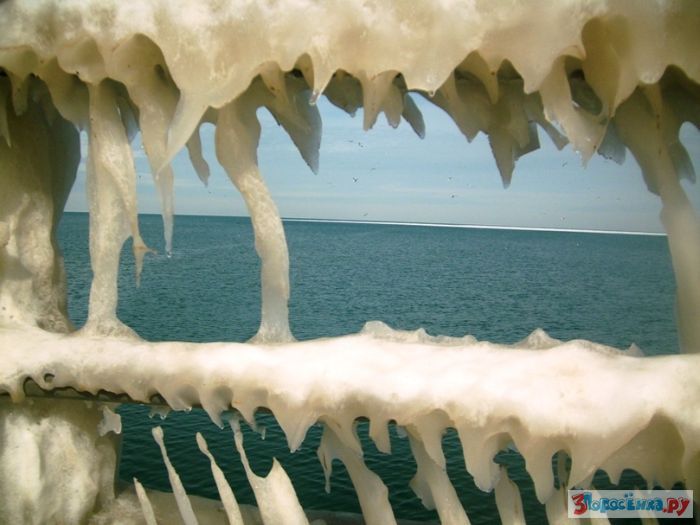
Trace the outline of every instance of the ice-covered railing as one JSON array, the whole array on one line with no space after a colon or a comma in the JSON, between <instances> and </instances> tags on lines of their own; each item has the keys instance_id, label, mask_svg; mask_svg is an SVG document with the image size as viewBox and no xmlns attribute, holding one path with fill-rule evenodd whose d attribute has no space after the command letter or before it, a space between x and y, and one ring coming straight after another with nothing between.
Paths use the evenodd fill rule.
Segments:
<instances>
[{"instance_id":1,"label":"ice-covered railing","mask_svg":"<svg viewBox=\"0 0 700 525\"><path fill-rule=\"evenodd\" d=\"M597 468L616 476L625 466L638 470L648 481L700 488L700 382L696 352L700 352L700 226L678 178L694 178L692 163L677 134L684 121L700 127L700 5L696 1L512 3L478 2L104 2L6 0L0 4L0 353L0 387L15 401L0 404L0 522L108 522L116 516L141 521L166 520L174 508L167 497L135 486L136 493L114 494L115 446L104 433L115 427L112 412L72 402L23 402L27 379L45 391L60 388L96 395L101 392L149 403L156 394L177 410L201 404L216 422L232 406L249 420L257 406L270 409L286 432L292 450L316 420L326 425L319 456L326 470L335 457L348 467L368 523L392 523L384 483L364 465L353 425L357 417L369 418L372 437L380 450L387 450L387 423L393 420L407 429L418 468L414 489L445 523L464 523L467 519L445 472L440 436L446 427L457 428L468 469L481 489L493 490L504 522L522 522L518 489L492 461L498 451L514 441L552 521L563 519L564 501L552 482L551 455L563 449L572 459L567 486L586 485ZM596 152L621 162L628 148L641 167L647 187L660 196L678 290L677 313L683 355L645 359L581 341L559 343L537 334L516 347L389 332L373 324L366 334L295 344L288 325L289 263L282 222L257 166L258 108L265 106L285 129L312 170L317 168L322 124L315 103L320 95L351 114L362 106L364 127L370 129L381 112L394 127L404 118L420 136L425 125L412 97L422 96L445 110L468 139L486 132L505 186L510 181L517 158L537 148L539 127L561 148L569 141L585 161ZM216 125L216 156L249 207L261 263L262 309L258 334L250 344L146 343L116 318L117 276L121 246L131 236L139 276L148 248L140 238L131 140L139 130L161 198L167 251L171 249L173 205L173 155L186 145L196 172L205 183L209 172L197 130L205 121ZM54 233L80 161L79 130L87 131L92 280L87 324L76 332L66 314L65 279ZM306 522L287 477L277 465L266 479L247 471L265 524ZM187 523L216 519L199 503L194 511L170 468L179 513ZM235 524L240 517L231 492L212 467L228 517ZM605 412L612 398L620 409L614 416ZM235 442L245 460L239 432Z\"/></svg>"}]
</instances>

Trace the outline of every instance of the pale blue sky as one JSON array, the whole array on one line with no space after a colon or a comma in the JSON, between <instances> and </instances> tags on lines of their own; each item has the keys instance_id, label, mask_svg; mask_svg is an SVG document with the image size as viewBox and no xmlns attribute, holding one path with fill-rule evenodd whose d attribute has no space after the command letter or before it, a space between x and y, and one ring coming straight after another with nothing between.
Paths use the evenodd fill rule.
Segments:
<instances>
[{"instance_id":1,"label":"pale blue sky","mask_svg":"<svg viewBox=\"0 0 700 525\"><path fill-rule=\"evenodd\" d=\"M323 99L319 102L323 123L320 170L316 176L309 170L286 134L265 110L258 111L263 130L259 152L260 167L283 217L468 224L481 225L660 232L662 228L659 219L660 204L658 198L647 191L636 163L630 154L622 167L595 155L584 169L580 160L569 146L558 152L544 132L540 131L541 149L524 156L517 162L511 186L504 190L486 138L482 134L469 144L447 115L418 96L414 96L426 122L426 137L421 141L405 122L393 130L381 115L374 128L368 132L362 131L362 109L353 119ZM204 187L195 174L184 151L177 156L173 165L176 173L175 196L175 214L247 215L244 203L214 158L213 127L207 126L202 129L204 152L212 171L208 187ZM160 209L147 162L139 144L135 144L138 185L139 210L143 213L159 213ZM84 162L67 206L68 211L86 211ZM682 129L682 138L696 167L700 170L700 132L687 125ZM696 208L700 210L700 185L683 183Z\"/></svg>"}]
</instances>

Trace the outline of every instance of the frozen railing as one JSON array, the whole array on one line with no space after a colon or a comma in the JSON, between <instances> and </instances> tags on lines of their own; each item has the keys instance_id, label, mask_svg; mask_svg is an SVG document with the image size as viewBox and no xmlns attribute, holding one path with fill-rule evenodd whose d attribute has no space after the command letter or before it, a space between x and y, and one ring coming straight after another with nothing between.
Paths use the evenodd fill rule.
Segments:
<instances>
[{"instance_id":1,"label":"frozen railing","mask_svg":"<svg viewBox=\"0 0 700 525\"><path fill-rule=\"evenodd\" d=\"M326 425L318 456L327 470L335 457L348 467L368 523L392 523L393 517L382 481L365 466L353 427L357 417L369 418L371 436L380 450L388 448L387 425L391 420L407 429L418 471L415 487L423 501L436 507L443 523L464 523L468 519L446 474L439 436L448 426L458 431L468 469L480 489L493 490L504 522L523 521L517 488L491 459L512 441L521 453L551 520L561 520L566 512L562 493L553 487L551 455L563 449L572 459L567 486L586 485L597 468L614 475L626 467L637 469L648 481L697 488L700 474L697 356L700 346L700 226L678 178L694 176L692 163L677 135L684 121L700 126L700 67L695 50L700 49L700 5L695 2L570 2L551 5L450 2L278 2L8 2L0 3L0 287L1 389L15 401L1 404L0 522L72 522L121 518L149 522L174 508L167 497L143 490L115 495L113 483L117 452L108 432L117 422L110 412L70 401L22 402L27 379L45 391L63 387L94 395L102 391L148 403L156 394L176 410L200 404L216 422L232 406L250 421L257 406L272 410L294 450L314 421ZM297 344L288 325L289 263L282 222L257 166L258 108L266 107L287 132L312 170L317 168L322 123L314 102L322 95L350 114L363 107L364 128L371 128L380 112L396 127L403 118L422 136L425 124L412 97L418 93L445 110L468 139L486 132L505 186L510 182L516 158L538 147L538 126L561 148L568 140L586 161L595 152L620 161L628 148L640 165L647 187L660 196L678 290L677 311L682 355L642 358L583 341L560 343L538 333L514 347L393 332L375 324L359 335ZM171 158L185 145L202 181L209 177L197 129L206 121L216 126L216 155L249 208L261 263L262 305L260 330L250 344L147 343L116 318L117 272L123 242L131 236L139 278L147 248L139 232L131 139L139 130L161 198L167 251L171 249L173 203ZM87 324L75 332L66 315L65 277L54 233L80 160L79 129L87 132L92 281ZM306 522L285 472L276 466L266 479L248 472L265 524ZM206 508L193 508L171 472L177 508L185 521L213 519ZM238 522L235 501L213 468L229 520ZM605 415L612 397L621 414ZM582 360L596 364L595 373L575 364ZM245 462L239 433L235 441Z\"/></svg>"}]
</instances>

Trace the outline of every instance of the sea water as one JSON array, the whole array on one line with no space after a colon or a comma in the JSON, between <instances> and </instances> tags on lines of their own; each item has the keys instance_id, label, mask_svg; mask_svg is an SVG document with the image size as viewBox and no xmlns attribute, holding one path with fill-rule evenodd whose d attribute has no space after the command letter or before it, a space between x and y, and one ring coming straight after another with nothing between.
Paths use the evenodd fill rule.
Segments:
<instances>
[{"instance_id":1,"label":"sea water","mask_svg":"<svg viewBox=\"0 0 700 525\"><path fill-rule=\"evenodd\" d=\"M367 320L380 320L397 329L425 328L430 334L466 335L501 343L514 343L539 327L558 339L583 338L625 349L635 343L647 354L677 353L678 343L674 317L674 281L666 240L663 236L450 228L418 226L285 221L291 276L290 322L293 333L300 340L358 332ZM176 216L174 252L170 259L164 255L161 218L148 215L140 217L143 238L159 254L147 256L140 287L136 288L130 246L124 247L119 282L119 317L148 341L244 341L256 334L260 312L259 261L256 254L250 221L246 218ZM189 494L218 497L207 459L196 449L195 432L202 431L240 502L255 503L235 449L230 429L219 430L201 410L149 419L150 408L133 405L121 407L124 429L120 478L128 482L135 476L147 487L168 491L167 473L149 429L162 424L170 456ZM321 430L313 426L300 450L290 455L282 433L269 414L257 417L266 437L245 430L246 447L255 472L265 476L276 456L287 471L305 508L359 512L359 503L342 464L335 462L330 494L325 493L322 469L315 453ZM367 423L358 424L368 467L385 479L397 518L437 520L436 512L425 510L408 485L416 469L408 443L392 429L392 456L378 452L367 435ZM59 241L65 257L70 317L78 327L86 320L90 277L87 214L66 213L59 228ZM448 472L473 523L492 523L498 518L493 495L480 492L466 473L456 432L448 431L443 439ZM545 519L519 454L509 450L496 456L520 487L529 523L539 523ZM626 475L627 483L637 482L634 476ZM596 481L607 484L603 474Z\"/></svg>"}]
</instances>

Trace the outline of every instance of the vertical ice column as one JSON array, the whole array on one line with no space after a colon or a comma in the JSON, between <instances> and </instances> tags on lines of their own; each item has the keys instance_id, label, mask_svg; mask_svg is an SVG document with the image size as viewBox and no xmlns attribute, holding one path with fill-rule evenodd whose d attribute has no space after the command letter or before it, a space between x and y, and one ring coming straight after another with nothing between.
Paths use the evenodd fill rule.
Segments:
<instances>
[{"instance_id":1,"label":"vertical ice column","mask_svg":"<svg viewBox=\"0 0 700 525\"><path fill-rule=\"evenodd\" d=\"M428 453L416 427L408 427L411 450L417 463L417 471L411 483L411 487L427 508L435 508L440 518L441 523L447 525L469 525L470 522L444 467L438 464Z\"/></svg>"},{"instance_id":2,"label":"vertical ice column","mask_svg":"<svg viewBox=\"0 0 700 525\"><path fill-rule=\"evenodd\" d=\"M157 525L155 514L150 501L147 495L145 490L140 482L134 476L133 481L135 489L146 525Z\"/></svg>"},{"instance_id":3,"label":"vertical ice column","mask_svg":"<svg viewBox=\"0 0 700 525\"><path fill-rule=\"evenodd\" d=\"M58 223L75 176L80 157L79 137L75 128L57 113L43 84L36 80L27 80L27 97L22 108L10 101L11 86L8 78L0 76L0 319L8 322L34 324L44 329L57 332L67 332L73 329L67 315L65 278L62 259L56 239Z\"/></svg>"},{"instance_id":4,"label":"vertical ice column","mask_svg":"<svg viewBox=\"0 0 700 525\"><path fill-rule=\"evenodd\" d=\"M362 458L360 445L354 433L336 433L327 422L324 429L317 453L326 477L326 491L330 491L330 478L332 471L332 461L337 458L344 463L357 494L365 522L369 525L388 525L397 523L388 499L388 489L380 477L366 466ZM352 439L352 444L346 441Z\"/></svg>"},{"instance_id":5,"label":"vertical ice column","mask_svg":"<svg viewBox=\"0 0 700 525\"><path fill-rule=\"evenodd\" d=\"M256 110L261 104L256 101L257 92L251 89L242 96L219 110L215 139L217 157L231 180L243 197L250 214L255 236L255 247L261 261L262 310L260 327L254 340L261 342L280 342L293 340L288 321L288 302L290 293L288 248L282 223L277 208L259 171L257 164L257 148L260 135L260 125L256 116Z\"/></svg>"},{"instance_id":6,"label":"vertical ice column","mask_svg":"<svg viewBox=\"0 0 700 525\"><path fill-rule=\"evenodd\" d=\"M663 205L661 218L667 232L669 245L677 287L676 307L681 351L688 353L700 353L700 323L697 316L700 311L700 224L694 210L679 181L679 174L686 165L683 161L687 154L678 141L679 120L665 101L658 84L638 90L624 103L617 110L615 121L620 137L630 149L640 166L649 189L660 196Z\"/></svg>"},{"instance_id":7,"label":"vertical ice column","mask_svg":"<svg viewBox=\"0 0 700 525\"><path fill-rule=\"evenodd\" d=\"M197 432L196 437L197 443L200 450L209 459L211 469L218 491L222 503L230 525L244 525L240 509L230 486L227 481L223 472L217 464L213 456L209 450L205 439L201 433Z\"/></svg>"},{"instance_id":8,"label":"vertical ice column","mask_svg":"<svg viewBox=\"0 0 700 525\"><path fill-rule=\"evenodd\" d=\"M495 488L495 498L497 507L501 520L504 525L525 525L525 520L520 493L517 485L509 479L506 468L500 467L500 478Z\"/></svg>"},{"instance_id":9,"label":"vertical ice column","mask_svg":"<svg viewBox=\"0 0 700 525\"><path fill-rule=\"evenodd\" d=\"M147 249L139 234L136 203L135 175L133 157L112 86L105 81L95 85L89 85L89 143L87 183L90 218L90 253L93 276L90 293L88 319L84 330L90 333L125 335L134 333L116 318L117 299L117 280L121 247L128 237L132 235L137 282L140 276L143 258Z\"/></svg>"},{"instance_id":10,"label":"vertical ice column","mask_svg":"<svg viewBox=\"0 0 700 525\"><path fill-rule=\"evenodd\" d=\"M192 504L187 496L186 492L178 474L169 459L164 442L164 435L162 427L155 427L151 429L153 437L160 449L168 474L169 479L180 515L185 525L198 525L197 519L192 508Z\"/></svg>"},{"instance_id":11,"label":"vertical ice column","mask_svg":"<svg viewBox=\"0 0 700 525\"><path fill-rule=\"evenodd\" d=\"M296 493L287 474L277 459L273 457L273 466L268 475L264 478L256 475L250 466L243 444L243 437L238 420L232 420L231 425L234 436L235 445L256 499L264 525L310 525L297 498Z\"/></svg>"}]
</instances>

